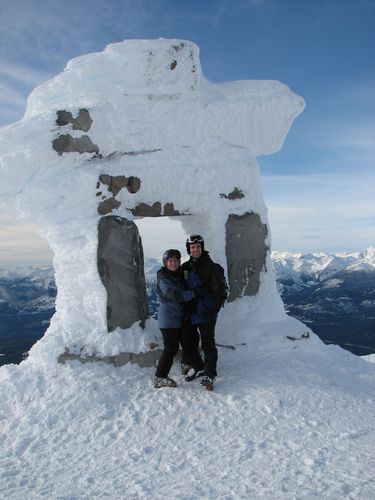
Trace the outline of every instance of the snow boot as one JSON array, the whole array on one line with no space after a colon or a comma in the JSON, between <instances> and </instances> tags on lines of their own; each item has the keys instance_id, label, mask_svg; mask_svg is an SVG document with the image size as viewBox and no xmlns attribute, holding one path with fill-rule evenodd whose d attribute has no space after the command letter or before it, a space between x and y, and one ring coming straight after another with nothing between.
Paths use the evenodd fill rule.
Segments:
<instances>
[{"instance_id":1,"label":"snow boot","mask_svg":"<svg viewBox=\"0 0 375 500\"><path fill-rule=\"evenodd\" d=\"M181 373L183 376L187 375L187 373L193 368L190 365L182 363L181 366Z\"/></svg>"},{"instance_id":2,"label":"snow boot","mask_svg":"<svg viewBox=\"0 0 375 500\"><path fill-rule=\"evenodd\" d=\"M214 385L213 387L214 379L207 376L205 376L200 380L200 384L208 391L213 391Z\"/></svg>"},{"instance_id":3,"label":"snow boot","mask_svg":"<svg viewBox=\"0 0 375 500\"><path fill-rule=\"evenodd\" d=\"M164 378L154 376L154 388L169 387L176 387L177 385L177 383L172 379L168 377Z\"/></svg>"},{"instance_id":4,"label":"snow boot","mask_svg":"<svg viewBox=\"0 0 375 500\"><path fill-rule=\"evenodd\" d=\"M189 382L199 377L204 376L204 371L203 369L199 370L192 368L187 372L187 373L185 376L185 381L188 382Z\"/></svg>"}]
</instances>

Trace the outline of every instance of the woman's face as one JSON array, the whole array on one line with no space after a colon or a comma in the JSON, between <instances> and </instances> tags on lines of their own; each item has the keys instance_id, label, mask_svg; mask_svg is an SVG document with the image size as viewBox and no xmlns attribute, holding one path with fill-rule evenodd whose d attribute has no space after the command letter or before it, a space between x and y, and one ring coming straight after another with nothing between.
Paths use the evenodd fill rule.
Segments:
<instances>
[{"instance_id":1,"label":"woman's face","mask_svg":"<svg viewBox=\"0 0 375 500\"><path fill-rule=\"evenodd\" d=\"M176 271L180 266L180 261L178 258L174 257L171 257L167 259L166 264L167 269L171 271Z\"/></svg>"}]
</instances>

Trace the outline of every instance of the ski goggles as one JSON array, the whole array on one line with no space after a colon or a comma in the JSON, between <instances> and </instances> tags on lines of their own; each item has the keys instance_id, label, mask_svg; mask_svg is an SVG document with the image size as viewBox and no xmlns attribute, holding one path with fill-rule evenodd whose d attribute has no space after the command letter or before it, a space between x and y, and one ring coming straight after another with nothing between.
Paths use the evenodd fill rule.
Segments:
<instances>
[{"instance_id":1,"label":"ski goggles","mask_svg":"<svg viewBox=\"0 0 375 500\"><path fill-rule=\"evenodd\" d=\"M192 235L188 238L187 243L191 244L196 243L202 244L203 242L204 241L202 236L198 235Z\"/></svg>"}]
</instances>

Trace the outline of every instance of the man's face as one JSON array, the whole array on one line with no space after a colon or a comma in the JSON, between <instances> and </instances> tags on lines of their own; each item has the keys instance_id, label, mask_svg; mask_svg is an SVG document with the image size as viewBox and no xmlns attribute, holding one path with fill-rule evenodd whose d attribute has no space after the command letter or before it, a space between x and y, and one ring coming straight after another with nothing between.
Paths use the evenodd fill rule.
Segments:
<instances>
[{"instance_id":1,"label":"man's face","mask_svg":"<svg viewBox=\"0 0 375 500\"><path fill-rule=\"evenodd\" d=\"M202 254L202 248L200 243L191 243L190 246L190 253L193 258L198 259Z\"/></svg>"}]
</instances>

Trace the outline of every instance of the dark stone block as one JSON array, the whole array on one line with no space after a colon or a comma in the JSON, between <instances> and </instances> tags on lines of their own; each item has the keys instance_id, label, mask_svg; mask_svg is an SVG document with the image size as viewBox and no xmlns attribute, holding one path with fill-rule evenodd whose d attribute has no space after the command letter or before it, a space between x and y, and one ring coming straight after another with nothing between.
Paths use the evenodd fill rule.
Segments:
<instances>
[{"instance_id":1,"label":"dark stone block","mask_svg":"<svg viewBox=\"0 0 375 500\"><path fill-rule=\"evenodd\" d=\"M228 277L230 290L229 294L228 301L232 301L241 296L250 296L254 295L258 292L260 283L260 273L265 267L266 258L268 247L265 243L267 235L267 229L266 225L261 223L259 215L254 213L247 213L243 215L229 215L226 225L226 253L228 269Z\"/></svg>"},{"instance_id":2,"label":"dark stone block","mask_svg":"<svg viewBox=\"0 0 375 500\"><path fill-rule=\"evenodd\" d=\"M111 212L112 212L113 209L117 209L121 206L121 202L117 200L114 198L108 198L101 202L98 207L98 213L101 215L105 215Z\"/></svg>"},{"instance_id":3,"label":"dark stone block","mask_svg":"<svg viewBox=\"0 0 375 500\"><path fill-rule=\"evenodd\" d=\"M86 152L91 153L99 153L99 149L97 145L93 144L89 136L85 135L77 138L72 137L70 134L61 135L54 140L52 144L53 149L60 155L71 152L77 152L81 154Z\"/></svg>"},{"instance_id":4,"label":"dark stone block","mask_svg":"<svg viewBox=\"0 0 375 500\"><path fill-rule=\"evenodd\" d=\"M69 124L73 124L73 130L81 130L86 132L90 129L92 122L90 115L88 110L84 109L80 109L78 114L75 119L70 111L62 110L57 111L57 117L56 124L60 126L64 126Z\"/></svg>"},{"instance_id":5,"label":"dark stone block","mask_svg":"<svg viewBox=\"0 0 375 500\"><path fill-rule=\"evenodd\" d=\"M220 194L220 197L223 198L230 200L240 199L244 197L245 196L242 191L236 187L235 187L232 192L227 195L223 193Z\"/></svg>"},{"instance_id":6,"label":"dark stone block","mask_svg":"<svg viewBox=\"0 0 375 500\"><path fill-rule=\"evenodd\" d=\"M133 194L139 191L139 190L141 186L141 181L138 177L130 176L128 179L128 181L127 188L129 192Z\"/></svg>"},{"instance_id":7,"label":"dark stone block","mask_svg":"<svg viewBox=\"0 0 375 500\"><path fill-rule=\"evenodd\" d=\"M57 117L56 124L60 126L64 126L73 123L73 119L74 120L71 112L70 111L60 110L58 111L57 112Z\"/></svg>"},{"instance_id":8,"label":"dark stone block","mask_svg":"<svg viewBox=\"0 0 375 500\"><path fill-rule=\"evenodd\" d=\"M135 216L148 217L157 217L162 215L161 208L161 203L156 201L153 205L149 205L145 203L141 203L138 205L133 209L131 211Z\"/></svg>"},{"instance_id":9,"label":"dark stone block","mask_svg":"<svg viewBox=\"0 0 375 500\"><path fill-rule=\"evenodd\" d=\"M81 130L87 132L90 128L93 120L92 120L88 111L88 110L84 109L80 109L79 112L78 116L73 120L73 129L76 130Z\"/></svg>"},{"instance_id":10,"label":"dark stone block","mask_svg":"<svg viewBox=\"0 0 375 500\"><path fill-rule=\"evenodd\" d=\"M144 353L121 353L115 356L104 356L100 357L95 355L89 356L84 356L67 352L62 354L58 358L58 363L64 364L68 361L79 361L83 364L93 362L100 362L117 366L121 366L129 363L133 363L143 367L149 367L156 366L157 362L160 357L162 351L158 349L154 349Z\"/></svg>"},{"instance_id":11,"label":"dark stone block","mask_svg":"<svg viewBox=\"0 0 375 500\"><path fill-rule=\"evenodd\" d=\"M172 203L166 203L164 206L163 216L175 216L180 215L182 214L174 209L174 204Z\"/></svg>"},{"instance_id":12,"label":"dark stone block","mask_svg":"<svg viewBox=\"0 0 375 500\"><path fill-rule=\"evenodd\" d=\"M127 188L129 192L133 194L139 191L141 184L141 180L137 177L131 176L128 178L124 176L112 176L105 174L99 175L99 181L107 186L109 191L115 196L125 187Z\"/></svg>"},{"instance_id":13,"label":"dark stone block","mask_svg":"<svg viewBox=\"0 0 375 500\"><path fill-rule=\"evenodd\" d=\"M167 203L162 207L161 202L156 202L151 205L145 203L141 203L131 210L133 215L141 217L156 217L167 216L165 217L184 215L190 215L185 213L182 213L174 209L174 203Z\"/></svg>"},{"instance_id":14,"label":"dark stone block","mask_svg":"<svg viewBox=\"0 0 375 500\"><path fill-rule=\"evenodd\" d=\"M148 316L148 312L145 277L144 272L144 261L142 243L136 224L124 218L113 216L108 216L100 219L98 227L98 249L97 253L98 263L98 272L107 291L107 310L108 314L107 321L109 333L119 327L125 329L137 322L143 327Z\"/></svg>"}]
</instances>

